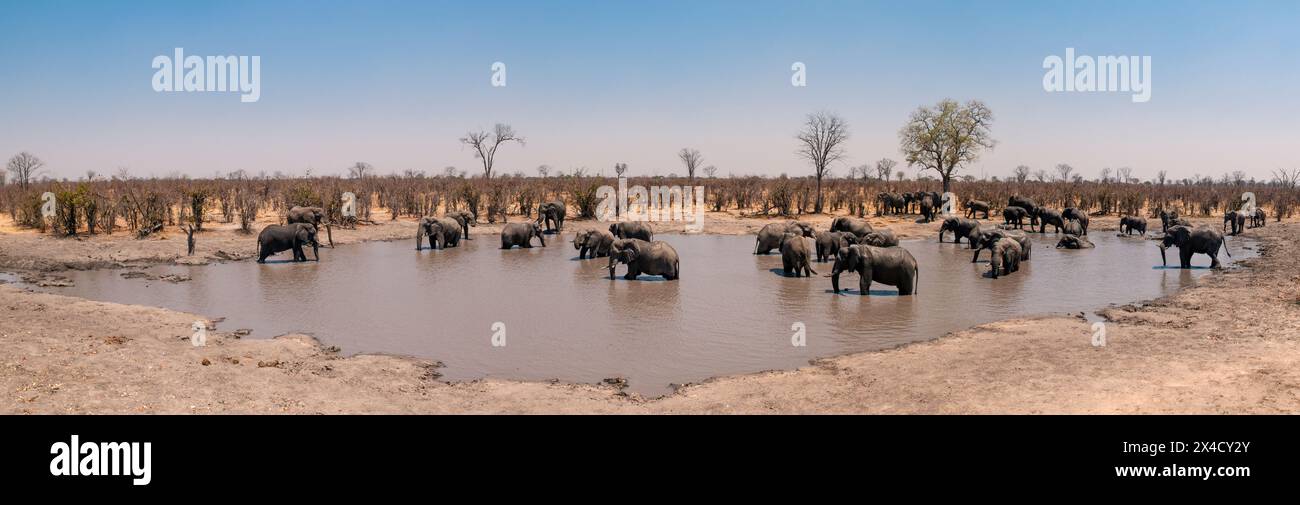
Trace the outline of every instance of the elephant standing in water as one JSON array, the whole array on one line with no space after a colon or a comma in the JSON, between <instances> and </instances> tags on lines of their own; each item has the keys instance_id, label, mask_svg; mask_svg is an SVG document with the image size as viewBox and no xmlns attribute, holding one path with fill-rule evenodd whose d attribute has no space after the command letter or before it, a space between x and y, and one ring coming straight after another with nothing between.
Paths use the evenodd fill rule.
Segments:
<instances>
[{"instance_id":1,"label":"elephant standing in water","mask_svg":"<svg viewBox=\"0 0 1300 505\"><path fill-rule=\"evenodd\" d=\"M1032 248L1032 242L1028 235L1023 232L1017 231L1009 231L998 229L991 230L982 232L979 238L976 242L976 249L971 262L976 263L982 250L988 250L993 251L996 243L1001 240L1015 240L1020 246L1020 261L1026 261L1030 260Z\"/></svg>"},{"instance_id":2,"label":"elephant standing in water","mask_svg":"<svg viewBox=\"0 0 1300 505\"><path fill-rule=\"evenodd\" d=\"M531 240L534 236L538 239L542 247L546 247L542 230L540 225L536 223L508 223L503 228L501 234L502 245L500 249L509 249L514 246L518 246L522 248L532 248Z\"/></svg>"},{"instance_id":3,"label":"elephant standing in water","mask_svg":"<svg viewBox=\"0 0 1300 505\"><path fill-rule=\"evenodd\" d=\"M1064 233L1068 235L1082 236L1086 235L1086 232L1080 223L1074 219L1067 219L1064 224L1063 229Z\"/></svg>"},{"instance_id":4,"label":"elephant standing in water","mask_svg":"<svg viewBox=\"0 0 1300 505\"><path fill-rule=\"evenodd\" d=\"M574 245L575 249L579 250L579 259L593 259L599 257L605 257L609 255L612 244L615 239L613 235L603 230L593 229L577 232L574 241Z\"/></svg>"},{"instance_id":5,"label":"elephant standing in water","mask_svg":"<svg viewBox=\"0 0 1300 505\"><path fill-rule=\"evenodd\" d=\"M779 249L784 235L787 233L792 233L806 237L814 238L814 228L809 224L797 221L789 221L784 223L771 223L765 226L758 232L754 254L767 254L773 249Z\"/></svg>"},{"instance_id":6,"label":"elephant standing in water","mask_svg":"<svg viewBox=\"0 0 1300 505\"><path fill-rule=\"evenodd\" d=\"M541 204L538 209L538 217L537 221L539 225L544 225L547 232L559 233L562 229L566 214L566 207L563 202L558 200Z\"/></svg>"},{"instance_id":7,"label":"elephant standing in water","mask_svg":"<svg viewBox=\"0 0 1300 505\"><path fill-rule=\"evenodd\" d=\"M1031 227L1038 225L1038 211L1039 207L1033 199L1026 197L1016 196L1009 197L1007 207L1018 207L1024 209L1030 219L1030 223Z\"/></svg>"},{"instance_id":8,"label":"elephant standing in water","mask_svg":"<svg viewBox=\"0 0 1300 505\"><path fill-rule=\"evenodd\" d=\"M462 237L466 240L470 240L469 227L476 227L476 214L463 210L447 213L444 217L452 219L456 221L460 224L462 231Z\"/></svg>"},{"instance_id":9,"label":"elephant standing in water","mask_svg":"<svg viewBox=\"0 0 1300 505\"><path fill-rule=\"evenodd\" d=\"M1089 217L1086 212L1074 207L1070 207L1063 210L1061 215L1064 220L1075 220L1079 222L1081 232L1077 235L1087 235L1088 233Z\"/></svg>"},{"instance_id":10,"label":"elephant standing in water","mask_svg":"<svg viewBox=\"0 0 1300 505\"><path fill-rule=\"evenodd\" d=\"M1039 233L1045 233L1046 226L1050 225L1054 226L1056 233L1060 233L1065 226L1064 219L1061 213L1052 209L1040 207L1037 211L1037 215L1039 226Z\"/></svg>"},{"instance_id":11,"label":"elephant standing in water","mask_svg":"<svg viewBox=\"0 0 1300 505\"><path fill-rule=\"evenodd\" d=\"M845 232L853 234L860 242L868 232L874 231L869 222L865 219L841 216L834 219L830 226L829 231L834 232Z\"/></svg>"},{"instance_id":12,"label":"elephant standing in water","mask_svg":"<svg viewBox=\"0 0 1300 505\"><path fill-rule=\"evenodd\" d=\"M899 241L891 230L883 228L878 230L874 230L866 234L863 238L861 242L877 247L893 247L899 245Z\"/></svg>"},{"instance_id":13,"label":"elephant standing in water","mask_svg":"<svg viewBox=\"0 0 1300 505\"><path fill-rule=\"evenodd\" d=\"M635 221L629 222L619 222L610 225L609 230L614 237L621 239L629 239L633 238L643 240L649 242L653 240L653 230L648 223Z\"/></svg>"},{"instance_id":14,"label":"elephant standing in water","mask_svg":"<svg viewBox=\"0 0 1300 505\"><path fill-rule=\"evenodd\" d=\"M815 245L816 261L821 262L828 261L835 256L840 248L857 243L857 237L850 233L835 231L816 232Z\"/></svg>"},{"instance_id":15,"label":"elephant standing in water","mask_svg":"<svg viewBox=\"0 0 1300 505\"><path fill-rule=\"evenodd\" d=\"M1015 240L997 240L992 247L992 256L990 264L990 273L992 278L996 279L1001 274L1008 274L1018 271L1019 265L1022 258L1022 250L1019 243Z\"/></svg>"},{"instance_id":16,"label":"elephant standing in water","mask_svg":"<svg viewBox=\"0 0 1300 505\"><path fill-rule=\"evenodd\" d=\"M1228 257L1232 257L1227 248L1224 236L1220 231L1204 226L1194 229L1182 225L1171 227L1158 246L1161 251L1163 265L1167 266L1166 249L1171 246L1178 246L1180 256L1180 268L1186 269L1191 268L1191 258L1193 254L1207 254L1211 259L1211 268L1220 268L1221 264L1216 256L1221 246Z\"/></svg>"},{"instance_id":17,"label":"elephant standing in water","mask_svg":"<svg viewBox=\"0 0 1300 505\"><path fill-rule=\"evenodd\" d=\"M1022 207L1014 206L1008 206L1003 210L1004 224L1019 229L1024 229L1024 219L1029 216L1028 211Z\"/></svg>"},{"instance_id":18,"label":"elephant standing in water","mask_svg":"<svg viewBox=\"0 0 1300 505\"><path fill-rule=\"evenodd\" d=\"M680 276L679 258L675 249L666 242L659 241L649 242L638 239L617 239L611 245L608 268L611 281L614 277L617 264L622 263L628 265L628 271L624 278L628 280L635 280L641 274L662 276L665 280L677 280Z\"/></svg>"},{"instance_id":19,"label":"elephant standing in water","mask_svg":"<svg viewBox=\"0 0 1300 505\"><path fill-rule=\"evenodd\" d=\"M939 233L939 242L942 243L945 232L949 231L953 231L954 235L954 243L959 245L962 238L966 238L971 247L974 248L974 242L978 239L980 232L980 227L978 222L970 219L955 217L948 217L942 224Z\"/></svg>"},{"instance_id":20,"label":"elephant standing in water","mask_svg":"<svg viewBox=\"0 0 1300 505\"><path fill-rule=\"evenodd\" d=\"M1130 236L1135 231L1139 232L1140 235L1145 236L1147 225L1147 221L1145 218L1134 216L1123 216L1120 220L1120 232Z\"/></svg>"},{"instance_id":21,"label":"elephant standing in water","mask_svg":"<svg viewBox=\"0 0 1300 505\"><path fill-rule=\"evenodd\" d=\"M460 221L445 217L437 218L424 216L418 224L416 240L417 244L417 252L422 246L422 239L427 235L430 249L438 250L440 242L442 248L458 246L461 235L462 226Z\"/></svg>"},{"instance_id":22,"label":"elephant standing in water","mask_svg":"<svg viewBox=\"0 0 1300 505\"><path fill-rule=\"evenodd\" d=\"M780 246L784 275L788 277L792 274L796 277L803 275L809 277L817 273L811 268L809 259L811 255L804 236L793 233L785 233Z\"/></svg>"},{"instance_id":23,"label":"elephant standing in water","mask_svg":"<svg viewBox=\"0 0 1300 505\"><path fill-rule=\"evenodd\" d=\"M874 281L897 287L900 297L916 294L919 281L919 268L915 259L909 251L900 247L879 248L867 245L851 245L839 251L831 273L833 291L839 293L839 274L848 271L859 273L859 295L869 295L870 284Z\"/></svg>"},{"instance_id":24,"label":"elephant standing in water","mask_svg":"<svg viewBox=\"0 0 1300 505\"><path fill-rule=\"evenodd\" d=\"M318 251L319 247L316 237L316 228L308 223L297 223L288 225L269 225L260 232L258 238L259 253L257 263L264 263L267 257L286 250L293 250L293 261L307 261L303 248L304 245L310 245L313 250L313 257L315 261L319 261Z\"/></svg>"}]
</instances>

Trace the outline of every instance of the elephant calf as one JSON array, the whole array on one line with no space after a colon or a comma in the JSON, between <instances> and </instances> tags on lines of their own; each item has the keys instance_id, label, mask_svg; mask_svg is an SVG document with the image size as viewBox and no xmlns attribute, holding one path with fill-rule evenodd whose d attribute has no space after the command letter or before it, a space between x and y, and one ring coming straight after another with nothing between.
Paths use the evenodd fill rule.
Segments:
<instances>
[{"instance_id":1,"label":"elephant calf","mask_svg":"<svg viewBox=\"0 0 1300 505\"><path fill-rule=\"evenodd\" d=\"M942 224L939 233L939 242L942 243L945 232L950 231L954 232L954 243L959 245L962 238L966 238L971 247L974 248L974 242L978 239L980 232L980 227L978 222L970 219L955 217L948 217Z\"/></svg>"},{"instance_id":2,"label":"elephant calf","mask_svg":"<svg viewBox=\"0 0 1300 505\"><path fill-rule=\"evenodd\" d=\"M992 278L996 279L1001 274L1008 274L1018 271L1019 265L1022 258L1022 250L1019 242L1012 240L997 240L992 248L992 253L990 273Z\"/></svg>"},{"instance_id":3,"label":"elephant calf","mask_svg":"<svg viewBox=\"0 0 1300 505\"><path fill-rule=\"evenodd\" d=\"M1147 227L1147 221L1145 218L1134 216L1123 216L1120 220L1120 232L1130 236L1135 230L1144 237Z\"/></svg>"},{"instance_id":4,"label":"elephant calf","mask_svg":"<svg viewBox=\"0 0 1300 505\"><path fill-rule=\"evenodd\" d=\"M809 277L817 273L811 268L809 259L811 255L804 237L793 233L785 233L780 246L784 275L788 277L792 274L796 277L801 275Z\"/></svg>"},{"instance_id":5,"label":"elephant calf","mask_svg":"<svg viewBox=\"0 0 1300 505\"><path fill-rule=\"evenodd\" d=\"M978 213L982 213L984 219L989 219L990 206L987 202L976 200L969 200L965 203L966 211L966 217L971 218L977 218Z\"/></svg>"},{"instance_id":6,"label":"elephant calf","mask_svg":"<svg viewBox=\"0 0 1300 505\"><path fill-rule=\"evenodd\" d=\"M919 281L919 268L915 259L909 251L900 247L879 248L867 245L852 245L840 250L830 275L834 292L839 293L839 277L842 272L855 272L859 274L859 295L869 295L870 285L873 281L897 287L900 296L916 295Z\"/></svg>"},{"instance_id":7,"label":"elephant calf","mask_svg":"<svg viewBox=\"0 0 1300 505\"><path fill-rule=\"evenodd\" d=\"M304 245L312 245L314 260L319 261L318 251L319 245L316 239L316 229L313 225L306 223L296 223L288 225L270 225L266 227L259 233L258 240L259 248L258 263L265 263L266 258L274 254L287 250L293 250L293 261L307 261L303 248Z\"/></svg>"},{"instance_id":8,"label":"elephant calf","mask_svg":"<svg viewBox=\"0 0 1300 505\"><path fill-rule=\"evenodd\" d=\"M668 280L677 280L680 276L679 258L675 249L665 242L659 241L650 242L638 239L619 239L612 242L608 267L610 279L614 279L617 264L622 263L628 265L628 272L623 277L628 280L635 280L640 274L659 275Z\"/></svg>"},{"instance_id":9,"label":"elephant calf","mask_svg":"<svg viewBox=\"0 0 1300 505\"><path fill-rule=\"evenodd\" d=\"M579 259L593 259L599 257L608 257L612 244L615 239L613 235L603 230L589 229L577 233L574 240L574 245L575 249L579 250Z\"/></svg>"},{"instance_id":10,"label":"elephant calf","mask_svg":"<svg viewBox=\"0 0 1300 505\"><path fill-rule=\"evenodd\" d=\"M532 248L531 239L536 236L542 247L546 246L541 226L536 223L508 223L503 228L501 233L502 249L510 249L515 246L523 248Z\"/></svg>"},{"instance_id":11,"label":"elephant calf","mask_svg":"<svg viewBox=\"0 0 1300 505\"><path fill-rule=\"evenodd\" d=\"M856 242L856 237L849 233L834 231L816 232L815 243L816 262L824 262L828 261L836 255L839 249Z\"/></svg>"},{"instance_id":12,"label":"elephant calf","mask_svg":"<svg viewBox=\"0 0 1300 505\"><path fill-rule=\"evenodd\" d=\"M1226 232L1231 225L1231 235L1239 235L1244 229L1245 225L1246 215L1243 213L1235 211L1230 211L1225 214L1223 230Z\"/></svg>"},{"instance_id":13,"label":"elephant calf","mask_svg":"<svg viewBox=\"0 0 1300 505\"><path fill-rule=\"evenodd\" d=\"M1023 229L1024 225L1023 221L1028 215L1028 211L1022 207L1014 206L1008 206L1003 211L1004 223L1009 226L1013 226L1018 229Z\"/></svg>"}]
</instances>

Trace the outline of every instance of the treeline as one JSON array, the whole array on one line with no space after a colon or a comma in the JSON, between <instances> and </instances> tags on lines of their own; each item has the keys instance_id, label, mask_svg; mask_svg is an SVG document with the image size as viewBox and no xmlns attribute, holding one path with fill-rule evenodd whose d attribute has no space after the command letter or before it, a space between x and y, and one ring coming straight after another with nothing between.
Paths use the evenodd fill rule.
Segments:
<instances>
[{"instance_id":1,"label":"treeline","mask_svg":"<svg viewBox=\"0 0 1300 505\"><path fill-rule=\"evenodd\" d=\"M466 209L488 223L505 221L510 215L532 220L540 202L563 200L577 218L595 217L598 187L617 184L617 178L580 174L547 177L499 176L487 179L481 177L400 175L355 177L184 179L121 179L69 182L49 181L0 187L0 205L18 225L60 235L128 232L144 237L167 226L191 226L200 231L206 222L238 223L241 230L252 233L257 215L281 215L294 206L315 206L325 209L332 223L372 222L375 210L386 209L388 219L423 216ZM1082 181L965 181L953 181L952 190L960 204L972 199L985 201L1000 209L1011 195L1027 196L1051 208L1078 207L1102 215L1153 213L1160 208L1176 209L1183 215L1211 216L1241 207L1244 192L1254 192L1257 204L1277 220L1293 216L1299 195L1294 181L1251 182L1137 183ZM704 185L708 211L734 211L746 215L779 217L813 213L817 199L817 180L813 177L631 177L627 185ZM881 213L879 194L942 190L940 181L927 179L889 180L863 178L828 178L820 181L825 212L864 215ZM355 194L356 220L343 219L343 194ZM54 218L43 219L43 193L54 194Z\"/></svg>"}]
</instances>

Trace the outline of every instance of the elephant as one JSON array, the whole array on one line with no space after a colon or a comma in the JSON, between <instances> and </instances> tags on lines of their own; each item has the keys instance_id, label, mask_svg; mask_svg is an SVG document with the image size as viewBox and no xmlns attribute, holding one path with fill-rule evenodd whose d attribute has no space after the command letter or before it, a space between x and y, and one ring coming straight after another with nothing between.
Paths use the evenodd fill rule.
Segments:
<instances>
[{"instance_id":1,"label":"elephant","mask_svg":"<svg viewBox=\"0 0 1300 505\"><path fill-rule=\"evenodd\" d=\"M1251 226L1252 228L1265 226L1266 222L1266 215L1265 211L1261 208L1257 208L1251 216Z\"/></svg>"},{"instance_id":2,"label":"elephant","mask_svg":"<svg viewBox=\"0 0 1300 505\"><path fill-rule=\"evenodd\" d=\"M424 216L418 224L416 240L418 251L422 246L422 239L427 235L430 249L438 249L440 242L442 248L458 246L461 235L462 226L458 220L444 217L438 218Z\"/></svg>"},{"instance_id":3,"label":"elephant","mask_svg":"<svg viewBox=\"0 0 1300 505\"><path fill-rule=\"evenodd\" d=\"M462 237L466 240L471 240L469 229L471 227L476 227L476 218L475 214L464 210L455 211L445 214L445 217L455 220L460 224L462 231Z\"/></svg>"},{"instance_id":4,"label":"elephant","mask_svg":"<svg viewBox=\"0 0 1300 505\"><path fill-rule=\"evenodd\" d=\"M945 232L950 230L954 232L954 243L959 245L961 238L966 238L972 248L980 233L980 227L977 221L969 219L956 217L948 217L943 223L939 232L939 242L943 243L943 237Z\"/></svg>"},{"instance_id":5,"label":"elephant","mask_svg":"<svg viewBox=\"0 0 1300 505\"><path fill-rule=\"evenodd\" d=\"M1039 229L1039 233L1045 233L1046 226L1051 225L1055 227L1056 233L1060 233L1065 226L1064 219L1059 211L1043 207L1037 208L1037 214Z\"/></svg>"},{"instance_id":6,"label":"elephant","mask_svg":"<svg viewBox=\"0 0 1300 505\"><path fill-rule=\"evenodd\" d=\"M609 230L614 237L621 239L635 238L649 242L653 240L653 231L649 224L637 221L619 222L610 225Z\"/></svg>"},{"instance_id":7,"label":"elephant","mask_svg":"<svg viewBox=\"0 0 1300 505\"><path fill-rule=\"evenodd\" d=\"M1003 209L1004 220L1006 225L1012 225L1018 229L1023 229L1024 225L1023 221L1028 215L1028 211L1022 207L1014 206L1009 206Z\"/></svg>"},{"instance_id":8,"label":"elephant","mask_svg":"<svg viewBox=\"0 0 1300 505\"><path fill-rule=\"evenodd\" d=\"M1193 254L1207 254L1211 259L1211 268L1220 268L1221 264L1216 256L1221 246L1228 257L1232 257L1227 248L1224 236L1220 231L1204 226L1193 229L1187 226L1178 225L1170 228L1158 245L1161 251L1162 263L1167 267L1166 249L1171 246L1178 246L1180 256L1180 268L1186 269L1191 268L1191 258Z\"/></svg>"},{"instance_id":9,"label":"elephant","mask_svg":"<svg viewBox=\"0 0 1300 505\"><path fill-rule=\"evenodd\" d=\"M874 230L866 219L840 216L834 219L831 224L829 231L836 232L847 232L855 236L860 240L868 233Z\"/></svg>"},{"instance_id":10,"label":"elephant","mask_svg":"<svg viewBox=\"0 0 1300 505\"><path fill-rule=\"evenodd\" d=\"M320 207L313 207L293 206L286 214L286 224L305 223L311 224L318 229L325 220L326 215L324 210Z\"/></svg>"},{"instance_id":11,"label":"elephant","mask_svg":"<svg viewBox=\"0 0 1300 505\"><path fill-rule=\"evenodd\" d=\"M1123 216L1120 220L1120 231L1126 235L1130 235L1135 231L1139 232L1140 235L1145 236L1147 225L1147 220L1144 218L1136 216Z\"/></svg>"},{"instance_id":12,"label":"elephant","mask_svg":"<svg viewBox=\"0 0 1300 505\"><path fill-rule=\"evenodd\" d=\"M1226 233L1230 224L1231 228L1231 235L1239 235L1243 230L1245 225L1246 215L1243 213L1235 211L1230 211L1225 214L1223 229Z\"/></svg>"},{"instance_id":13,"label":"elephant","mask_svg":"<svg viewBox=\"0 0 1300 505\"><path fill-rule=\"evenodd\" d=\"M788 277L792 274L796 277L803 275L809 277L817 273L810 267L810 252L805 239L802 235L787 232L783 235L780 247L784 275Z\"/></svg>"},{"instance_id":14,"label":"elephant","mask_svg":"<svg viewBox=\"0 0 1300 505\"><path fill-rule=\"evenodd\" d=\"M809 224L797 221L788 221L784 223L771 223L766 225L758 232L754 254L768 254L773 249L779 249L781 244L782 238L785 233L793 233L807 237L814 238L814 228Z\"/></svg>"},{"instance_id":15,"label":"elephant","mask_svg":"<svg viewBox=\"0 0 1300 505\"><path fill-rule=\"evenodd\" d=\"M668 243L661 241L655 241L651 242L638 239L616 239L611 245L608 268L610 279L614 279L616 266L620 263L628 265L628 271L624 278L628 280L635 280L640 274L659 275L668 280L677 280L680 276L679 256L676 250Z\"/></svg>"},{"instance_id":16,"label":"elephant","mask_svg":"<svg viewBox=\"0 0 1300 505\"><path fill-rule=\"evenodd\" d=\"M503 228L501 232L502 249L509 249L516 245L522 248L532 248L531 240L534 236L538 239L542 247L546 246L541 226L537 223L508 223Z\"/></svg>"},{"instance_id":17,"label":"elephant","mask_svg":"<svg viewBox=\"0 0 1300 505\"><path fill-rule=\"evenodd\" d=\"M1078 221L1082 232L1078 235L1087 235L1088 233L1089 217L1087 213L1075 207L1068 207L1061 212L1062 218L1067 221L1072 219Z\"/></svg>"},{"instance_id":18,"label":"elephant","mask_svg":"<svg viewBox=\"0 0 1300 505\"><path fill-rule=\"evenodd\" d=\"M1068 235L1085 236L1086 233L1079 221L1074 219L1066 219L1063 228L1064 233Z\"/></svg>"},{"instance_id":19,"label":"elephant","mask_svg":"<svg viewBox=\"0 0 1300 505\"><path fill-rule=\"evenodd\" d=\"M579 250L579 259L591 259L608 256L614 238L612 234L603 230L595 229L589 229L577 233L574 240L574 245L575 249Z\"/></svg>"},{"instance_id":20,"label":"elephant","mask_svg":"<svg viewBox=\"0 0 1300 505\"><path fill-rule=\"evenodd\" d=\"M1018 241L1014 240L997 240L992 247L992 257L990 263L990 273L992 278L996 279L1000 276L1018 271L1019 265L1022 258L1022 250Z\"/></svg>"},{"instance_id":21,"label":"elephant","mask_svg":"<svg viewBox=\"0 0 1300 505\"><path fill-rule=\"evenodd\" d=\"M1087 238L1071 234L1066 234L1057 243L1056 248L1073 249L1090 249L1096 246L1087 239Z\"/></svg>"},{"instance_id":22,"label":"elephant","mask_svg":"<svg viewBox=\"0 0 1300 505\"><path fill-rule=\"evenodd\" d=\"M831 231L816 232L815 245L816 261L821 262L828 261L837 254L839 249L857 242L856 236L847 232Z\"/></svg>"},{"instance_id":23,"label":"elephant","mask_svg":"<svg viewBox=\"0 0 1300 505\"><path fill-rule=\"evenodd\" d=\"M1031 226L1038 226L1038 206L1033 199L1017 195L1009 198L1007 206L1009 207L1013 206L1025 209L1031 221L1030 222Z\"/></svg>"},{"instance_id":24,"label":"elephant","mask_svg":"<svg viewBox=\"0 0 1300 505\"><path fill-rule=\"evenodd\" d=\"M928 223L933 222L936 214L935 203L929 194L921 196L919 207L924 222Z\"/></svg>"},{"instance_id":25,"label":"elephant","mask_svg":"<svg viewBox=\"0 0 1300 505\"><path fill-rule=\"evenodd\" d=\"M539 205L537 221L539 225L544 225L547 232L559 233L562 229L566 214L566 207L564 202L556 200Z\"/></svg>"},{"instance_id":26,"label":"elephant","mask_svg":"<svg viewBox=\"0 0 1300 505\"><path fill-rule=\"evenodd\" d=\"M861 242L876 247L893 247L899 245L899 241L892 231L888 229L884 228L867 233Z\"/></svg>"},{"instance_id":27,"label":"elephant","mask_svg":"<svg viewBox=\"0 0 1300 505\"><path fill-rule=\"evenodd\" d=\"M982 232L976 243L976 249L971 262L976 263L982 250L986 249L993 251L994 245L1000 240L1006 239L1013 240L1019 243L1020 247L1020 261L1026 261L1030 260L1032 248L1032 242L1026 233L1017 231L1009 232L999 229L994 229Z\"/></svg>"},{"instance_id":28,"label":"elephant","mask_svg":"<svg viewBox=\"0 0 1300 505\"><path fill-rule=\"evenodd\" d=\"M259 252L258 263L265 263L266 258L274 254L287 250L293 250L293 261L307 261L303 248L304 245L312 245L314 261L319 261L318 251L319 247L316 237L316 227L309 223L296 223L288 225L269 225L260 232L258 238Z\"/></svg>"},{"instance_id":29,"label":"elephant","mask_svg":"<svg viewBox=\"0 0 1300 505\"><path fill-rule=\"evenodd\" d=\"M916 295L919 282L919 267L913 255L902 247L892 247L880 248L861 244L849 246L840 250L830 275L834 292L839 293L839 278L841 273L848 271L856 272L859 276L859 295L869 295L869 288L873 281L897 287L900 296Z\"/></svg>"},{"instance_id":30,"label":"elephant","mask_svg":"<svg viewBox=\"0 0 1300 505\"><path fill-rule=\"evenodd\" d=\"M965 204L966 212L966 217L971 218L976 218L977 213L982 212L984 219L989 219L990 205L986 202L972 199L967 201Z\"/></svg>"},{"instance_id":31,"label":"elephant","mask_svg":"<svg viewBox=\"0 0 1300 505\"><path fill-rule=\"evenodd\" d=\"M1178 211L1170 211L1163 209L1158 214L1162 222L1162 231L1167 234L1170 227L1177 226L1186 226L1190 228L1191 224L1188 220L1179 217Z\"/></svg>"},{"instance_id":32,"label":"elephant","mask_svg":"<svg viewBox=\"0 0 1300 505\"><path fill-rule=\"evenodd\" d=\"M907 204L907 200L901 195L894 193L882 192L877 195L878 202L879 201L884 214L887 215L891 212L895 214L902 214L906 212Z\"/></svg>"}]
</instances>

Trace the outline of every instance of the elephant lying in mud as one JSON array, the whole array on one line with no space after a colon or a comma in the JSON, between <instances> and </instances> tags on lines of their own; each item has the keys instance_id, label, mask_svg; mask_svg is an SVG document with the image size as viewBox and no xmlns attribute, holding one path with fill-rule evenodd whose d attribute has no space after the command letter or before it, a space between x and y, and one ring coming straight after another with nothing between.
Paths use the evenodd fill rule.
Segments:
<instances>
[{"instance_id":1,"label":"elephant lying in mud","mask_svg":"<svg viewBox=\"0 0 1300 505\"><path fill-rule=\"evenodd\" d=\"M899 245L899 241L891 230L884 228L867 233L863 238L862 242L875 247L893 247Z\"/></svg>"},{"instance_id":2,"label":"elephant lying in mud","mask_svg":"<svg viewBox=\"0 0 1300 505\"><path fill-rule=\"evenodd\" d=\"M834 232L845 232L853 234L860 240L868 233L874 230L867 220L859 218L847 217L842 216L834 219L830 226L829 231Z\"/></svg>"},{"instance_id":3,"label":"elephant lying in mud","mask_svg":"<svg viewBox=\"0 0 1300 505\"><path fill-rule=\"evenodd\" d=\"M821 262L828 261L835 257L839 250L844 247L857 243L857 237L851 233L835 231L816 232L815 245L816 261Z\"/></svg>"},{"instance_id":4,"label":"elephant lying in mud","mask_svg":"<svg viewBox=\"0 0 1300 505\"><path fill-rule=\"evenodd\" d=\"M916 295L919 281L919 268L915 259L909 251L900 247L879 248L867 245L851 245L839 251L831 273L832 287L835 293L839 293L839 278L842 272L856 272L859 276L859 295L869 295L869 288L873 281L897 287L900 296Z\"/></svg>"},{"instance_id":5,"label":"elephant lying in mud","mask_svg":"<svg viewBox=\"0 0 1300 505\"><path fill-rule=\"evenodd\" d=\"M612 244L615 239L613 235L603 230L593 229L579 231L575 237L574 242L575 249L579 250L579 259L593 259L599 257L607 257L610 252Z\"/></svg>"},{"instance_id":6,"label":"elephant lying in mud","mask_svg":"<svg viewBox=\"0 0 1300 505\"><path fill-rule=\"evenodd\" d=\"M810 267L810 251L804 236L793 233L785 233L780 246L784 275L788 277L792 275L796 277L803 275L809 277L817 273Z\"/></svg>"},{"instance_id":7,"label":"elephant lying in mud","mask_svg":"<svg viewBox=\"0 0 1300 505\"><path fill-rule=\"evenodd\" d=\"M432 217L425 217L418 223L416 239L417 245L416 250L422 250L422 241L427 235L430 249L439 249L439 242L442 248L458 246L461 235L462 227L459 221L451 218L443 217L436 218Z\"/></svg>"},{"instance_id":8,"label":"elephant lying in mud","mask_svg":"<svg viewBox=\"0 0 1300 505\"><path fill-rule=\"evenodd\" d=\"M566 214L566 207L564 202L558 200L539 204L537 221L539 225L544 225L546 231L550 232L559 233L562 229Z\"/></svg>"},{"instance_id":9,"label":"elephant lying in mud","mask_svg":"<svg viewBox=\"0 0 1300 505\"><path fill-rule=\"evenodd\" d=\"M1205 254L1211 258L1211 268L1222 268L1217 256L1220 247L1231 257L1230 253L1227 248L1224 236L1220 231L1204 226L1193 229L1189 227L1179 225L1170 228L1158 246L1161 250L1162 264L1167 266L1166 249L1171 246L1179 247L1180 263L1180 268L1186 269L1191 268L1191 258L1193 254Z\"/></svg>"},{"instance_id":10,"label":"elephant lying in mud","mask_svg":"<svg viewBox=\"0 0 1300 505\"><path fill-rule=\"evenodd\" d=\"M531 238L536 237L542 247L546 247L542 230L540 225L536 223L508 223L502 228L501 235L502 244L501 249L509 249L515 246L523 248L531 248Z\"/></svg>"},{"instance_id":11,"label":"elephant lying in mud","mask_svg":"<svg viewBox=\"0 0 1300 505\"><path fill-rule=\"evenodd\" d=\"M983 250L993 251L996 243L1001 240L1012 240L1017 242L1020 246L1020 261L1029 261L1032 253L1032 242L1028 235L1020 231L1009 231L997 229L982 232L975 244L976 249L971 262L975 263Z\"/></svg>"},{"instance_id":12,"label":"elephant lying in mud","mask_svg":"<svg viewBox=\"0 0 1300 505\"><path fill-rule=\"evenodd\" d=\"M1072 234L1066 234L1057 243L1056 248L1061 249L1090 249L1096 247L1093 243L1085 237Z\"/></svg>"},{"instance_id":13,"label":"elephant lying in mud","mask_svg":"<svg viewBox=\"0 0 1300 505\"><path fill-rule=\"evenodd\" d=\"M1018 241L1014 240L997 240L992 247L992 255L990 263L990 274L993 279L997 279L1000 274L1008 274L1018 271L1019 265L1023 257L1023 251Z\"/></svg>"},{"instance_id":14,"label":"elephant lying in mud","mask_svg":"<svg viewBox=\"0 0 1300 505\"><path fill-rule=\"evenodd\" d=\"M623 277L628 280L635 280L641 274L662 276L665 280L678 280L680 275L679 258L675 249L666 242L659 241L649 242L638 239L617 239L611 245L608 268L610 279L614 279L617 264L622 263L628 265L628 272Z\"/></svg>"},{"instance_id":15,"label":"elephant lying in mud","mask_svg":"<svg viewBox=\"0 0 1300 505\"><path fill-rule=\"evenodd\" d=\"M628 239L633 238L643 240L649 242L653 240L653 231L649 224L642 222L633 221L629 222L619 222L610 225L609 230L610 234L619 239Z\"/></svg>"},{"instance_id":16,"label":"elephant lying in mud","mask_svg":"<svg viewBox=\"0 0 1300 505\"><path fill-rule=\"evenodd\" d=\"M1126 235L1131 235L1135 230L1144 237L1147 227L1147 221L1145 218L1134 216L1123 216L1120 220L1120 232Z\"/></svg>"},{"instance_id":17,"label":"elephant lying in mud","mask_svg":"<svg viewBox=\"0 0 1300 505\"><path fill-rule=\"evenodd\" d=\"M944 220L939 231L939 242L942 243L945 232L950 231L954 231L954 243L959 245L962 238L966 238L972 248L980 233L980 227L978 222L970 219L955 217L950 217Z\"/></svg>"},{"instance_id":18,"label":"elephant lying in mud","mask_svg":"<svg viewBox=\"0 0 1300 505\"><path fill-rule=\"evenodd\" d=\"M472 212L461 210L447 213L444 217L455 220L461 227L462 231L461 236L466 240L470 240L469 227L476 227L476 217Z\"/></svg>"},{"instance_id":19,"label":"elephant lying in mud","mask_svg":"<svg viewBox=\"0 0 1300 505\"><path fill-rule=\"evenodd\" d=\"M814 230L812 225L797 221L788 221L784 223L771 223L765 226L758 232L754 254L768 254L773 249L779 249L784 235L787 233L792 233L810 238L814 237Z\"/></svg>"},{"instance_id":20,"label":"elephant lying in mud","mask_svg":"<svg viewBox=\"0 0 1300 505\"><path fill-rule=\"evenodd\" d=\"M316 237L316 229L313 225L306 223L297 223L289 225L269 225L260 232L258 238L258 263L265 263L266 258L274 254L287 250L293 250L293 261L308 261L302 247L309 244L312 248L314 260L319 261L318 251L319 247Z\"/></svg>"}]
</instances>

